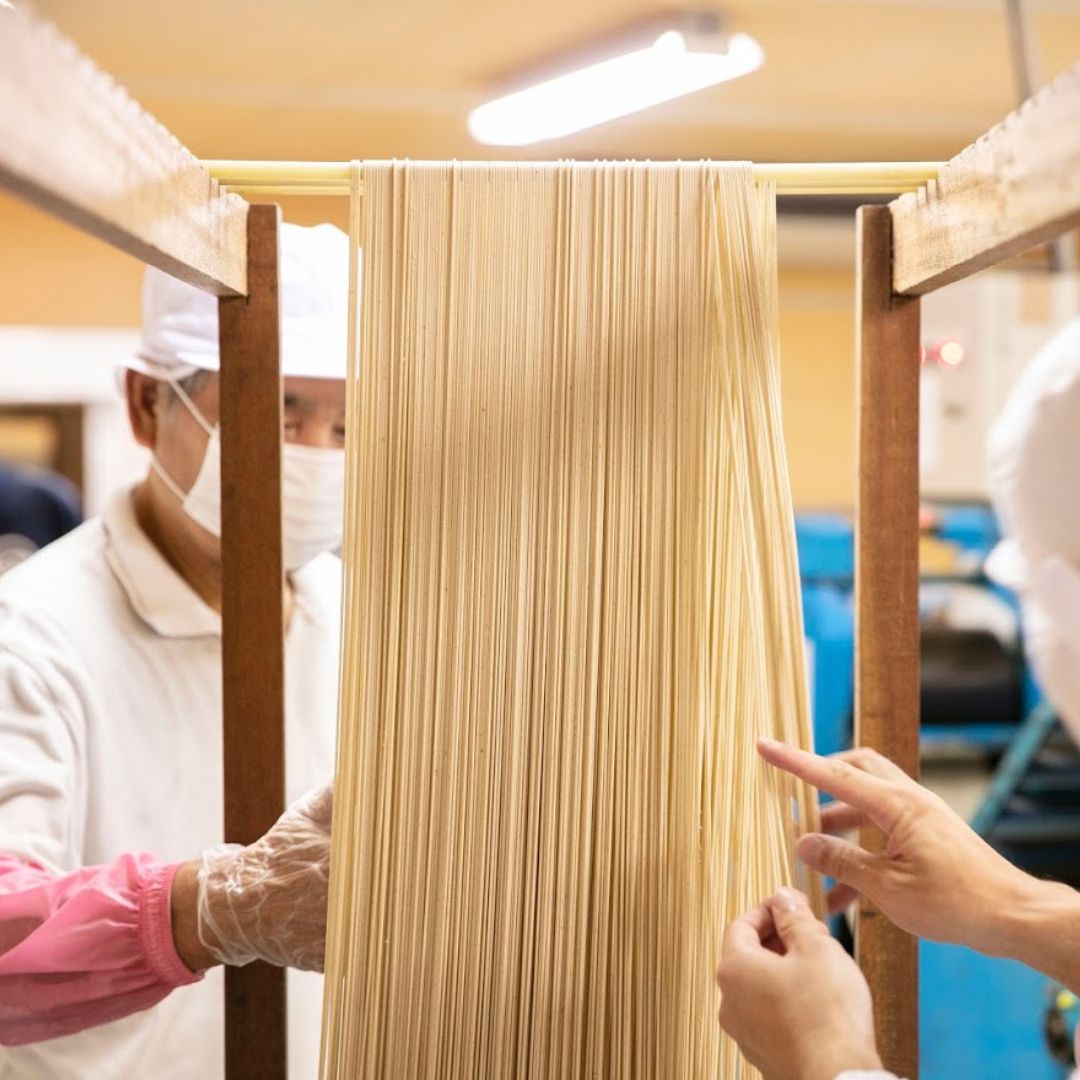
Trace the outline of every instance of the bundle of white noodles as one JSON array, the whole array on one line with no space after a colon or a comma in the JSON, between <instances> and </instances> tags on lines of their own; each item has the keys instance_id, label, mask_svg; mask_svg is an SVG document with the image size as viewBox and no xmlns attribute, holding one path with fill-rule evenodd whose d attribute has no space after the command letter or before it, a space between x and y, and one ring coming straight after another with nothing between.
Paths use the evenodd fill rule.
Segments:
<instances>
[{"instance_id":1,"label":"bundle of white noodles","mask_svg":"<svg viewBox=\"0 0 1080 1080\"><path fill-rule=\"evenodd\" d=\"M762 734L810 745L794 534L779 408L774 196L741 164L363 164L364 199L354 199L354 232L365 262L351 381L344 646L322 1071L325 1080L697 1078L738 1075L737 1053L718 1030L714 972L726 921L793 878L792 838L814 813L808 794L760 767L752 747Z\"/></svg>"}]
</instances>

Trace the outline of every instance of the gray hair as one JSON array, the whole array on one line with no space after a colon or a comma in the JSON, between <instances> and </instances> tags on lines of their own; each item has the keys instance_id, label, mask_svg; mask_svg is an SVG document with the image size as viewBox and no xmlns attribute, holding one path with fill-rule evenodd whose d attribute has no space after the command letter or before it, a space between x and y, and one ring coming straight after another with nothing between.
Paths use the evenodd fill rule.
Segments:
<instances>
[{"instance_id":1,"label":"gray hair","mask_svg":"<svg viewBox=\"0 0 1080 1080\"><path fill-rule=\"evenodd\" d=\"M193 397L205 387L214 373L206 370L200 369L185 377L175 381L189 397ZM167 406L171 406L179 399L171 383L165 382Z\"/></svg>"}]
</instances>

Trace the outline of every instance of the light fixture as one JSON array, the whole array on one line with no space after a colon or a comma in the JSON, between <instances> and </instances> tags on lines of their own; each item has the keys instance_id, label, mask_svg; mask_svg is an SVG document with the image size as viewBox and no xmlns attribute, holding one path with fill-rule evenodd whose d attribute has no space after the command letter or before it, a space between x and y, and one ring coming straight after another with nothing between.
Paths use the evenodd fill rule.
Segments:
<instances>
[{"instance_id":1,"label":"light fixture","mask_svg":"<svg viewBox=\"0 0 1080 1080\"><path fill-rule=\"evenodd\" d=\"M491 145L527 145L564 136L756 71L764 61L764 51L752 37L743 33L723 34L714 16L706 18L704 31L700 17L653 34L647 44L539 82L476 107L468 116L468 130L477 141Z\"/></svg>"},{"instance_id":2,"label":"light fixture","mask_svg":"<svg viewBox=\"0 0 1080 1080\"><path fill-rule=\"evenodd\" d=\"M962 343L954 339L948 339L937 345L936 349L939 365L949 368L955 368L962 364L966 355L966 351Z\"/></svg>"}]
</instances>

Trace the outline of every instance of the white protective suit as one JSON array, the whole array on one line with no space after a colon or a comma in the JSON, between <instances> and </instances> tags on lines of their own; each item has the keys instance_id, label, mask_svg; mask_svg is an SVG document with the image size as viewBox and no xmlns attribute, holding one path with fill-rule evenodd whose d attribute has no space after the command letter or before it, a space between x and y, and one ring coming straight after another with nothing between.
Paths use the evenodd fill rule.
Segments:
<instances>
[{"instance_id":1,"label":"white protective suit","mask_svg":"<svg viewBox=\"0 0 1080 1080\"><path fill-rule=\"evenodd\" d=\"M991 555L986 568L992 578L1018 591L1022 600L1026 648L1039 683L1075 739L1080 744L1080 316L1056 335L1024 370L991 431L988 452L991 492L1006 538Z\"/></svg>"}]
</instances>

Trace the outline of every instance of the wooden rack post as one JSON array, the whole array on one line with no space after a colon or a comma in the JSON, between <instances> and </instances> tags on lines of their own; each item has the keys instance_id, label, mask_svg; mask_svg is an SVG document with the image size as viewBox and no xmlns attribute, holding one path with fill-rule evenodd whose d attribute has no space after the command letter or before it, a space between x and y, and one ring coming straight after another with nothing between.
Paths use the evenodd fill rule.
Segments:
<instances>
[{"instance_id":1,"label":"wooden rack post","mask_svg":"<svg viewBox=\"0 0 1080 1080\"><path fill-rule=\"evenodd\" d=\"M224 834L227 841L247 844L256 840L275 822L284 807L285 775L284 712L284 625L281 503L282 386L280 369L279 262L279 208L271 205L251 206L248 217L247 296L219 300L222 529L222 633L224 782ZM282 1080L287 1075L285 970L259 962L225 971L225 1053L227 1080Z\"/></svg>"},{"instance_id":2,"label":"wooden rack post","mask_svg":"<svg viewBox=\"0 0 1080 1080\"><path fill-rule=\"evenodd\" d=\"M892 291L892 221L889 207L860 207L857 218L857 469L855 605L855 744L879 750L917 778L919 769L918 470L920 337L919 299L895 296ZM916 1079L918 1063L918 941L894 926L872 904L861 902L856 932L856 956L868 980L874 1000L878 1047L886 1067L909 1080ZM866 848L880 847L880 834L866 829L860 839Z\"/></svg>"}]
</instances>

